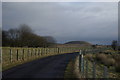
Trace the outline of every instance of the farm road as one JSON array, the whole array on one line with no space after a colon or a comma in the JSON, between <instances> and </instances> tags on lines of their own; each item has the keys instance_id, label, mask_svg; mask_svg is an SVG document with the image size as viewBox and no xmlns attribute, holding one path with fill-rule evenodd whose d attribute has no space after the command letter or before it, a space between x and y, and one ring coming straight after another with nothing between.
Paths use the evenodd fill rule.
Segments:
<instances>
[{"instance_id":1,"label":"farm road","mask_svg":"<svg viewBox=\"0 0 120 80\"><path fill-rule=\"evenodd\" d=\"M33 62L30 62L17 66L3 72L2 75L3 79L8 78L63 78L64 76L64 72L69 61L75 58L78 54L79 53L70 53L66 54L61 54L59 55L51 56L44 58L32 61Z\"/></svg>"}]
</instances>

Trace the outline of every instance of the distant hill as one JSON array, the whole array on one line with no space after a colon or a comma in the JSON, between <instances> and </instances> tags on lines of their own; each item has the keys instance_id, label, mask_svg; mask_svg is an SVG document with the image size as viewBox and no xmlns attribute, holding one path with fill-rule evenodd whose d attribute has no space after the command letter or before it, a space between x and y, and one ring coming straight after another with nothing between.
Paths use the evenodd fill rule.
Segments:
<instances>
[{"instance_id":1,"label":"distant hill","mask_svg":"<svg viewBox=\"0 0 120 80\"><path fill-rule=\"evenodd\" d=\"M56 44L55 47L91 47L93 45L91 43L84 41L70 41L68 42L67 42L63 44Z\"/></svg>"},{"instance_id":2,"label":"distant hill","mask_svg":"<svg viewBox=\"0 0 120 80\"><path fill-rule=\"evenodd\" d=\"M92 45L88 42L84 41L71 41L64 44L75 44L88 45Z\"/></svg>"}]
</instances>

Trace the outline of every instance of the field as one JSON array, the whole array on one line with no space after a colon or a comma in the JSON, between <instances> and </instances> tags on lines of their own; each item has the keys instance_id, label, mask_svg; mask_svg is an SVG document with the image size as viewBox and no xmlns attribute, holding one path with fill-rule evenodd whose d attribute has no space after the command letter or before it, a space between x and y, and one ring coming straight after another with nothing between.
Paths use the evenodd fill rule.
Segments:
<instances>
[{"instance_id":1,"label":"field","mask_svg":"<svg viewBox=\"0 0 120 80\"><path fill-rule=\"evenodd\" d=\"M105 49L93 49L83 50L82 49L81 54L78 59L79 63L79 70L80 72L78 73L80 77L81 76L83 78L111 78L109 79L113 78L116 79L120 78L120 55L119 53L118 55L119 51L115 51L110 48L105 48L107 49L103 48ZM70 64L68 64L68 66L66 70L67 72L65 74L65 79L66 77L73 78L71 77L76 75L74 74L73 73L75 73L73 69L74 63L76 62L72 63L74 62L70 62ZM83 57L80 56L83 55ZM76 67L77 69L77 66ZM72 74L71 72L72 71Z\"/></svg>"},{"instance_id":2,"label":"field","mask_svg":"<svg viewBox=\"0 0 120 80\"><path fill-rule=\"evenodd\" d=\"M80 67L79 65L80 69L80 75L81 73L84 78L95 78L93 77L98 78L119 78L120 76L120 57L119 59L120 55L117 51L114 51L110 48L98 48L94 49L96 48L86 47L88 48L84 47L74 48L73 47L67 48L69 47L63 48L19 48L7 47L3 47L2 50L2 71L3 71L10 68L15 66L18 65L28 62L32 61L33 60L43 58L49 56L57 55L66 53L79 52L80 52L80 49L84 57L82 58L84 59L82 63L81 60L82 62L81 58L79 61ZM74 64L73 61L72 64ZM69 65L68 69L70 67ZM69 70L71 71L70 68ZM81 65L82 64L82 67Z\"/></svg>"},{"instance_id":3,"label":"field","mask_svg":"<svg viewBox=\"0 0 120 80\"><path fill-rule=\"evenodd\" d=\"M14 66L25 63L26 62L27 62L37 59L49 56L62 54L65 53L79 52L80 49L85 49L81 47L82 48L21 48L7 47L3 47L2 50L2 70L5 70Z\"/></svg>"},{"instance_id":4,"label":"field","mask_svg":"<svg viewBox=\"0 0 120 80\"><path fill-rule=\"evenodd\" d=\"M120 54L118 54L118 52L111 50L107 50L99 53L94 54L90 54L90 53L84 55L84 71L83 73L85 77L90 78L95 78L93 77L98 78L119 78L120 76Z\"/></svg>"}]
</instances>

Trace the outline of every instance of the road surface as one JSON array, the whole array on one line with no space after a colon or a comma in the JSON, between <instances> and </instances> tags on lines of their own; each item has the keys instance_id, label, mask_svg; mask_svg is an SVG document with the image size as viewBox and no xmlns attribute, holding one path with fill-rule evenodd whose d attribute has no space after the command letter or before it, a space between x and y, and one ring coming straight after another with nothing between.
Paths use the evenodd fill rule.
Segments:
<instances>
[{"instance_id":1,"label":"road surface","mask_svg":"<svg viewBox=\"0 0 120 80\"><path fill-rule=\"evenodd\" d=\"M17 66L3 72L2 75L3 79L8 78L15 78L13 79L18 78L63 78L64 76L64 72L69 61L75 58L78 54L79 53L67 53L69 54L64 54L53 56L51 56L44 58L32 61L33 62L30 62Z\"/></svg>"}]
</instances>

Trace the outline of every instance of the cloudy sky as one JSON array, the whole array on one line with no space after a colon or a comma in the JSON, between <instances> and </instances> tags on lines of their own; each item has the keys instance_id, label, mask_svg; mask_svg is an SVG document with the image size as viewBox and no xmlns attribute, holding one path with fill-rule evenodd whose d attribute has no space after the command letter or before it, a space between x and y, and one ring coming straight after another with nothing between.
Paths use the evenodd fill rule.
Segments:
<instances>
[{"instance_id":1,"label":"cloudy sky","mask_svg":"<svg viewBox=\"0 0 120 80\"><path fill-rule=\"evenodd\" d=\"M119 0L1 0L4 2L119 2Z\"/></svg>"},{"instance_id":2,"label":"cloudy sky","mask_svg":"<svg viewBox=\"0 0 120 80\"><path fill-rule=\"evenodd\" d=\"M58 43L63 43L69 41L77 40L82 41L80 40L88 41L93 43L104 44L109 44L112 40L116 40L118 37L118 10L118 3L116 2L3 2L2 5L2 14L3 12L2 25L4 30L9 30L7 29L12 28L19 27L20 24L26 24L30 26L34 31L37 34L43 36L52 36L56 39Z\"/></svg>"}]
</instances>

